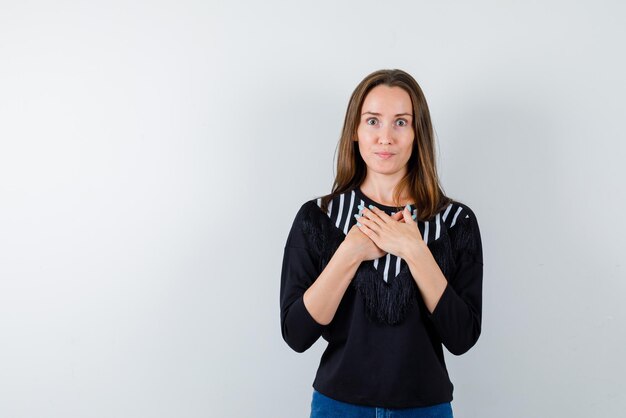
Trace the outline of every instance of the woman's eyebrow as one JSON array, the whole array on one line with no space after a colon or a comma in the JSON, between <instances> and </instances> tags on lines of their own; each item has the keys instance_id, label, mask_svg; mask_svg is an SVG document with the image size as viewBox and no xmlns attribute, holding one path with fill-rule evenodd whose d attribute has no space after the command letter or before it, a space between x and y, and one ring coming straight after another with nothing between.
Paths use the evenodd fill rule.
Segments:
<instances>
[{"instance_id":1,"label":"woman's eyebrow","mask_svg":"<svg viewBox=\"0 0 626 418\"><path fill-rule=\"evenodd\" d=\"M381 114L379 113L367 111L365 112L364 112L360 115L362 116L366 114L369 114L377 116L381 116ZM400 113L395 115L396 117L399 116L414 116L410 113Z\"/></svg>"}]
</instances>

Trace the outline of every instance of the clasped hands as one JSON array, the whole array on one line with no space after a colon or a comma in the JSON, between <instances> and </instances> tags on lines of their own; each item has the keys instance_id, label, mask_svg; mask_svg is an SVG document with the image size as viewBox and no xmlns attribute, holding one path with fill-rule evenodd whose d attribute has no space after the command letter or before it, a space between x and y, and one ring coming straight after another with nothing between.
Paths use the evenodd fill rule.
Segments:
<instances>
[{"instance_id":1,"label":"clasped hands","mask_svg":"<svg viewBox=\"0 0 626 418\"><path fill-rule=\"evenodd\" d=\"M368 209L359 204L360 213L353 216L357 219L357 226L361 232L371 239L378 248L383 251L406 259L408 254L412 251L418 250L425 245L417 224L409 209L411 205L407 205L402 211L389 216L382 210L370 204Z\"/></svg>"}]
</instances>

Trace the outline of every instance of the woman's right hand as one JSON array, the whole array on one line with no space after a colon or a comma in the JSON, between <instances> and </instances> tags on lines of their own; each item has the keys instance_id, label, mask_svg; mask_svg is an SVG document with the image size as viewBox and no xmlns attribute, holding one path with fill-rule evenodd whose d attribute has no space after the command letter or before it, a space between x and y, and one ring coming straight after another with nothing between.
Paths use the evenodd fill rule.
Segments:
<instances>
[{"instance_id":1,"label":"woman's right hand","mask_svg":"<svg viewBox=\"0 0 626 418\"><path fill-rule=\"evenodd\" d=\"M351 227L342 244L348 247L357 257L360 262L379 258L387 254L386 252L379 248L366 234L361 231L359 227L356 224ZM391 218L400 221L403 219L402 215L402 211L392 214Z\"/></svg>"}]
</instances>

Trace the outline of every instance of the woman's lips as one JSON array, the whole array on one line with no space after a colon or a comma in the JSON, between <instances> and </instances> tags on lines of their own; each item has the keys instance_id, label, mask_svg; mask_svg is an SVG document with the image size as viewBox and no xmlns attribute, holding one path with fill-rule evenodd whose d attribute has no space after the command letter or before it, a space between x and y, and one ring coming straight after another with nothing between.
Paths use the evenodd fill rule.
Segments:
<instances>
[{"instance_id":1,"label":"woman's lips","mask_svg":"<svg viewBox=\"0 0 626 418\"><path fill-rule=\"evenodd\" d=\"M391 158L394 154L390 153L374 153L382 159L387 159Z\"/></svg>"}]
</instances>

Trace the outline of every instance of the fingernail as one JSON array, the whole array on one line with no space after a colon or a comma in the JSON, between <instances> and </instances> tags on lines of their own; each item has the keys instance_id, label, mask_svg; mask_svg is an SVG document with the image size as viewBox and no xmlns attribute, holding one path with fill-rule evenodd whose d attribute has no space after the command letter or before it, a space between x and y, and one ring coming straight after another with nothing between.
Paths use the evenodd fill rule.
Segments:
<instances>
[{"instance_id":1,"label":"fingernail","mask_svg":"<svg viewBox=\"0 0 626 418\"><path fill-rule=\"evenodd\" d=\"M412 219L416 219L416 215L414 215L416 214L412 215Z\"/></svg>"},{"instance_id":2,"label":"fingernail","mask_svg":"<svg viewBox=\"0 0 626 418\"><path fill-rule=\"evenodd\" d=\"M375 207L372 205L367 206L370 208L368 209L372 209Z\"/></svg>"},{"instance_id":3,"label":"fingernail","mask_svg":"<svg viewBox=\"0 0 626 418\"><path fill-rule=\"evenodd\" d=\"M363 215L358 214L355 214L354 216L356 219L360 219L358 218Z\"/></svg>"},{"instance_id":4,"label":"fingernail","mask_svg":"<svg viewBox=\"0 0 626 418\"><path fill-rule=\"evenodd\" d=\"M359 204L357 207L361 209L364 209L364 205L363 204Z\"/></svg>"},{"instance_id":5,"label":"fingernail","mask_svg":"<svg viewBox=\"0 0 626 418\"><path fill-rule=\"evenodd\" d=\"M411 210L411 205L409 204L407 204L405 208L409 210L410 212Z\"/></svg>"},{"instance_id":6,"label":"fingernail","mask_svg":"<svg viewBox=\"0 0 626 418\"><path fill-rule=\"evenodd\" d=\"M358 221L357 224L356 222L357 226L362 226L362 223L361 225Z\"/></svg>"}]
</instances>

